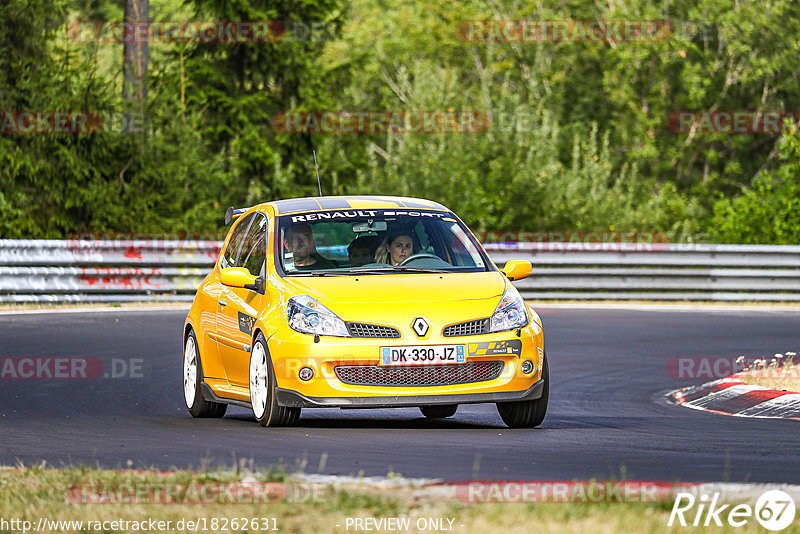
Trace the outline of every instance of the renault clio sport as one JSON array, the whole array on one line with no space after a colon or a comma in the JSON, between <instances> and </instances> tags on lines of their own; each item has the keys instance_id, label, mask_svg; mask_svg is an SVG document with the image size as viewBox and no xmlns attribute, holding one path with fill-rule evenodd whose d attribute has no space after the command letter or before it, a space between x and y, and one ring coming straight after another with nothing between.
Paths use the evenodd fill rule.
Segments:
<instances>
[{"instance_id":1,"label":"renault clio sport","mask_svg":"<svg viewBox=\"0 0 800 534\"><path fill-rule=\"evenodd\" d=\"M445 418L454 415L459 404L494 402L503 421L510 427L534 427L543 422L548 404L549 376L540 317L524 303L511 282L531 275L531 263L511 260L498 270L467 226L452 212L435 201L397 197L353 196L279 200L226 212L226 225L234 220L214 268L200 285L183 329L183 381L186 406L193 417L223 417L229 404L251 408L257 422L265 426L296 425L302 408L365 408L418 407L426 418Z\"/></svg>"}]
</instances>

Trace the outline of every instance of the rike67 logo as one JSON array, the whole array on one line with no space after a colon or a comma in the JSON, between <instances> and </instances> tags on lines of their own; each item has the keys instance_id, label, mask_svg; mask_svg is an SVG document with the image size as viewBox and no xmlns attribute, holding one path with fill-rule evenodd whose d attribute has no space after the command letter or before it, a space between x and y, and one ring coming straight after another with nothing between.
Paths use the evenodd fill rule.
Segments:
<instances>
[{"instance_id":1,"label":"rike67 logo","mask_svg":"<svg viewBox=\"0 0 800 534\"><path fill-rule=\"evenodd\" d=\"M711 496L702 494L698 497L690 493L681 492L677 494L667 525L671 527L676 520L682 526L700 526L707 527L713 525L721 527L726 523L733 527L741 527L745 525L754 517L761 526L771 531L778 531L782 530L791 524L795 517L796 510L793 498L786 492L779 490L771 490L762 494L757 500L754 507L749 504L720 504L720 492L716 492Z\"/></svg>"}]
</instances>

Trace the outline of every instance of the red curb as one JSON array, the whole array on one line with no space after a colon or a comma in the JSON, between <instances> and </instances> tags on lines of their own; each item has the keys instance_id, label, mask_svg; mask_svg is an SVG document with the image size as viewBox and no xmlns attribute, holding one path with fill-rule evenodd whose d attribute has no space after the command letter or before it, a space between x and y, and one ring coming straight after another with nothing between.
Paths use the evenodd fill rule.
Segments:
<instances>
[{"instance_id":1,"label":"red curb","mask_svg":"<svg viewBox=\"0 0 800 534\"><path fill-rule=\"evenodd\" d=\"M798 393L793 392L765 389L757 389L734 396L721 395L719 399L711 399L702 405L694 404L688 407L699 410L726 415L741 415L742 412L758 406L775 398ZM738 381L739 375L735 374L720 381L716 381L675 391L667 397L677 404L681 405L700 400L735 386L746 385L742 382ZM744 417L789 419L800 420L800 405L796 408L790 406L789 408L781 407L774 410L765 409L763 414L755 415L742 415Z\"/></svg>"},{"instance_id":2,"label":"red curb","mask_svg":"<svg viewBox=\"0 0 800 534\"><path fill-rule=\"evenodd\" d=\"M785 395L787 393L773 390L755 390L737 396L732 398L725 399L713 404L714 409L723 413L736 414L760 404L771 399Z\"/></svg>"},{"instance_id":3,"label":"red curb","mask_svg":"<svg viewBox=\"0 0 800 534\"><path fill-rule=\"evenodd\" d=\"M743 382L723 382L719 383L709 383L680 390L673 395L678 404L681 404L693 401L736 385L743 385Z\"/></svg>"}]
</instances>

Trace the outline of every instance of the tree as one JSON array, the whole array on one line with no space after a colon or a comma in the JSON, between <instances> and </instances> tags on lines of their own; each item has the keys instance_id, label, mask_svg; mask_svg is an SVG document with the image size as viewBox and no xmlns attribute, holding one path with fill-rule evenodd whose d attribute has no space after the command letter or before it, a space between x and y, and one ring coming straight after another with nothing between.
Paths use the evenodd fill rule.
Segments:
<instances>
[{"instance_id":1,"label":"tree","mask_svg":"<svg viewBox=\"0 0 800 534\"><path fill-rule=\"evenodd\" d=\"M228 195L224 202L238 205L288 196L301 196L312 193L316 187L311 156L312 146L309 136L277 136L271 125L273 116L291 109L316 109L335 102L330 85L331 74L319 61L325 42L316 40L315 35L274 31L270 42L201 43L186 51L187 106L202 115L202 134L213 152L224 154L229 174L227 186ZM191 0L199 20L278 22L278 28L324 26L328 37L337 36L344 15L342 0L257 0L223 3L212 0Z\"/></svg>"},{"instance_id":2,"label":"tree","mask_svg":"<svg viewBox=\"0 0 800 534\"><path fill-rule=\"evenodd\" d=\"M150 20L150 12L149 0L125 0L124 24L131 24L131 31L126 33L126 38L123 45L123 81L122 94L125 101L138 104L134 106L140 112L144 111L148 93L147 74L149 59L149 40L140 38L140 33L136 28Z\"/></svg>"}]
</instances>

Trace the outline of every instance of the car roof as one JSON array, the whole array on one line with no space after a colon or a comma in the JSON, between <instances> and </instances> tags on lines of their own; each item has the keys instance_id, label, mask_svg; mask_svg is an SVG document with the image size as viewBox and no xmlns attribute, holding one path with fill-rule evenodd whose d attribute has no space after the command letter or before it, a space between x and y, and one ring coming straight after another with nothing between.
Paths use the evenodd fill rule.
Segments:
<instances>
[{"instance_id":1,"label":"car roof","mask_svg":"<svg viewBox=\"0 0 800 534\"><path fill-rule=\"evenodd\" d=\"M424 199L405 197L361 195L357 196L332 196L310 197L279 200L261 204L261 207L271 206L277 215L282 215L318 211L344 209L382 209L405 208L417 210L432 210L449 211L446 207L439 203Z\"/></svg>"}]
</instances>

